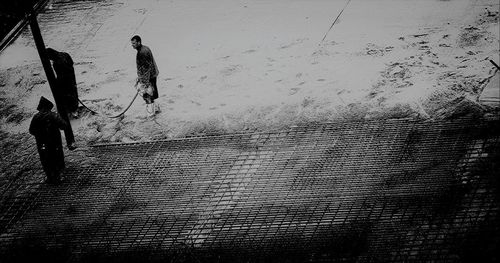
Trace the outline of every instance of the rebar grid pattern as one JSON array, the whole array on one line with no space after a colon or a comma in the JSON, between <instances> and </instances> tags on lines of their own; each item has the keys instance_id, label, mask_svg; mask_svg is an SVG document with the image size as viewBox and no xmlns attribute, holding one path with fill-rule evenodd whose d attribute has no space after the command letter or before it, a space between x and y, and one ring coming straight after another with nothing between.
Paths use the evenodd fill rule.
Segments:
<instances>
[{"instance_id":1,"label":"rebar grid pattern","mask_svg":"<svg viewBox=\"0 0 500 263\"><path fill-rule=\"evenodd\" d=\"M285 131L269 133L234 134L128 144L102 145L90 148L95 160L94 165L84 168L68 169L64 183L58 187L42 186L33 195L3 202L0 207L0 247L7 255L28 240L37 240L49 251L66 251L71 261L127 258L137 254L144 260L176 259L190 257L196 261L298 261L342 261L346 260L383 261L430 260L439 261L461 261L472 253L483 251L486 256L498 245L498 199L498 166L495 158L499 151L500 130L498 121L476 121L468 119L442 122L422 122L399 120L330 123L295 127Z\"/></svg>"}]
</instances>

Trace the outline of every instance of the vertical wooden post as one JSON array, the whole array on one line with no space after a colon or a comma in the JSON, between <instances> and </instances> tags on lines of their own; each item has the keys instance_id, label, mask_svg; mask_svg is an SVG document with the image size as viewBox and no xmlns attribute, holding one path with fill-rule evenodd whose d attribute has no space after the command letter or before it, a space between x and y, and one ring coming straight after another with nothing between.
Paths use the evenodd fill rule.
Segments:
<instances>
[{"instance_id":1,"label":"vertical wooden post","mask_svg":"<svg viewBox=\"0 0 500 263\"><path fill-rule=\"evenodd\" d=\"M57 90L57 86L55 75L52 68L50 61L46 53L46 49L37 20L36 12L32 12L29 17L29 21L31 30L36 46L38 52L46 75L50 88L54 98L57 110L62 119L68 123L67 127L64 131L66 139L67 145L71 145L75 141L74 136L68 115L61 99Z\"/></svg>"},{"instance_id":2,"label":"vertical wooden post","mask_svg":"<svg viewBox=\"0 0 500 263\"><path fill-rule=\"evenodd\" d=\"M49 84L51 90L53 95L57 94L56 93L55 89L56 81L55 76L53 71L49 60L46 53L46 49L43 40L37 21L36 14L32 13L29 17L29 21L31 30L36 46L38 52Z\"/></svg>"}]
</instances>

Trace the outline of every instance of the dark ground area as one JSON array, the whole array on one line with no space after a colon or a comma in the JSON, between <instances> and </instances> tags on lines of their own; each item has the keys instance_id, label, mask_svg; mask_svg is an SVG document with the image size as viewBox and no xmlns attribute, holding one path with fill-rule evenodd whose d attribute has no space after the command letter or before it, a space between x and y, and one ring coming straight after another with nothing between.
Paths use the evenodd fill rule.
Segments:
<instances>
[{"instance_id":1,"label":"dark ground area","mask_svg":"<svg viewBox=\"0 0 500 263\"><path fill-rule=\"evenodd\" d=\"M12 176L21 178L2 189L0 212L0 254L10 262L24 262L42 258L56 262L358 262L446 262L495 261L499 240L498 213L499 209L498 187L500 128L498 121L457 119L437 122L398 120L307 125L272 133L231 134L139 143L95 146L69 153L68 166L62 186L53 187L42 184L43 175L19 169L37 169L36 152L32 158L17 154L19 167L11 166ZM17 142L30 138L13 137L11 152L22 153L30 150L16 148Z\"/></svg>"}]
</instances>

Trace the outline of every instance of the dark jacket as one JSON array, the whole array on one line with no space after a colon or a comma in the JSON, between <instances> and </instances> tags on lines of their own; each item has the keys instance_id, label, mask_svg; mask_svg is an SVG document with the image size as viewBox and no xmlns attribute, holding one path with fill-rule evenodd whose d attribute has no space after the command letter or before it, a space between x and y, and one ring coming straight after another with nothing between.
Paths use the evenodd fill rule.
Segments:
<instances>
[{"instance_id":1,"label":"dark jacket","mask_svg":"<svg viewBox=\"0 0 500 263\"><path fill-rule=\"evenodd\" d=\"M53 61L52 65L56 74L56 79L57 83L55 95L58 104L60 100L64 104L67 110L71 112L76 111L78 104L78 96L75 72L73 67L74 63L71 57L68 53L58 51L48 48L47 52L49 59Z\"/></svg>"},{"instance_id":2,"label":"dark jacket","mask_svg":"<svg viewBox=\"0 0 500 263\"><path fill-rule=\"evenodd\" d=\"M43 144L49 147L58 147L62 148L62 144L61 135L59 130L66 129L67 124L57 113L50 111L40 111L34 115L30 125L29 130L30 134L34 135L38 144L42 145Z\"/></svg>"},{"instance_id":3,"label":"dark jacket","mask_svg":"<svg viewBox=\"0 0 500 263\"><path fill-rule=\"evenodd\" d=\"M137 72L139 82L146 84L150 84L150 79L158 77L159 71L151 51L148 46L141 45L137 52L136 58Z\"/></svg>"},{"instance_id":4,"label":"dark jacket","mask_svg":"<svg viewBox=\"0 0 500 263\"><path fill-rule=\"evenodd\" d=\"M48 173L52 171L56 171L58 172L64 168L64 156L60 131L61 129L65 129L68 124L56 113L51 111L53 104L42 96L38 108L39 112L35 114L31 122L29 129L30 134L35 136L37 147L44 170Z\"/></svg>"}]
</instances>

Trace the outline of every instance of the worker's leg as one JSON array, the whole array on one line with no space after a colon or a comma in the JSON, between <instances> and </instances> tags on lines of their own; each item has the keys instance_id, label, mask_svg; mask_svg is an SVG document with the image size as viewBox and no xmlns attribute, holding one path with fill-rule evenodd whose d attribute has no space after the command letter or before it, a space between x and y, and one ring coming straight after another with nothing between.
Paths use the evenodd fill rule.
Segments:
<instances>
[{"instance_id":1,"label":"worker's leg","mask_svg":"<svg viewBox=\"0 0 500 263\"><path fill-rule=\"evenodd\" d=\"M158 113L161 112L160 108L158 103L155 103L155 99L156 99L159 97L157 85L157 78L155 77L153 78L151 78L150 81L153 91L153 96L152 94L151 98L153 105L154 113Z\"/></svg>"}]
</instances>

